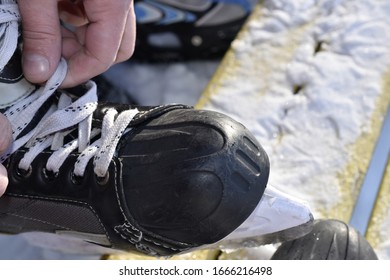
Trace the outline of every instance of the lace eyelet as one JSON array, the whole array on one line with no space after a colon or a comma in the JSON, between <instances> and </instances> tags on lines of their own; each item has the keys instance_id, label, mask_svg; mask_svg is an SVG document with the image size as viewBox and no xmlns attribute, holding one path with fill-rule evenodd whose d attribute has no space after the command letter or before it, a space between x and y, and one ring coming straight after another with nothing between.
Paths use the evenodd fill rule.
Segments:
<instances>
[{"instance_id":1,"label":"lace eyelet","mask_svg":"<svg viewBox=\"0 0 390 280\"><path fill-rule=\"evenodd\" d=\"M32 172L32 166L28 166L30 167L26 170L20 169L22 168L17 167L16 172L17 175L22 178L27 178L31 176Z\"/></svg>"},{"instance_id":2,"label":"lace eyelet","mask_svg":"<svg viewBox=\"0 0 390 280\"><path fill-rule=\"evenodd\" d=\"M42 171L42 173L45 179L49 180L47 181L52 181L56 179L58 176L58 172L56 173L52 171L48 170L45 168L43 168Z\"/></svg>"},{"instance_id":3,"label":"lace eyelet","mask_svg":"<svg viewBox=\"0 0 390 280\"><path fill-rule=\"evenodd\" d=\"M96 180L99 185L103 186L107 184L109 180L110 174L109 176L109 172L108 172L102 177L100 177L95 174Z\"/></svg>"},{"instance_id":4,"label":"lace eyelet","mask_svg":"<svg viewBox=\"0 0 390 280\"><path fill-rule=\"evenodd\" d=\"M71 182L75 185L81 185L83 181L83 177L81 176L79 176L75 175L73 171L70 174L70 178Z\"/></svg>"}]
</instances>

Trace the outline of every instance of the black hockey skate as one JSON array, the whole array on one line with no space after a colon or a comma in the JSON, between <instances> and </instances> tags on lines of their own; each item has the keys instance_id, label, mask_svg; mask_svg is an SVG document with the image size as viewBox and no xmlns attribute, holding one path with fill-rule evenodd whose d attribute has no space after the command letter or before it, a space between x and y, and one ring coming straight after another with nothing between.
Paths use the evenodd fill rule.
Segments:
<instances>
[{"instance_id":1,"label":"black hockey skate","mask_svg":"<svg viewBox=\"0 0 390 280\"><path fill-rule=\"evenodd\" d=\"M141 107L132 105L103 103L97 101L95 82L89 82L69 90L58 89L67 72L66 62L62 60L56 72L44 86L36 86L29 83L23 78L20 62L20 48L18 44L18 24L8 24L19 20L17 4L1 5L0 13L1 23L0 50L7 49L11 56L2 58L4 64L0 66L1 111L12 124L14 141L8 152L0 156L8 171L9 183L6 193L0 199L0 232L10 234L37 232L78 239L110 249L139 252L151 255L172 255L219 241L239 227L258 205L266 186L269 172L268 158L261 146L244 126L224 115L215 112L195 110L185 105L169 105L153 107Z\"/></svg>"},{"instance_id":2,"label":"black hockey skate","mask_svg":"<svg viewBox=\"0 0 390 280\"><path fill-rule=\"evenodd\" d=\"M134 58L142 60L153 61L167 61L189 59L205 59L220 58L227 50L243 24L251 12L253 8L255 1L251 0L237 1L205 0L189 0L185 1L171 0L136 0L134 5L137 21L137 39Z\"/></svg>"}]
</instances>

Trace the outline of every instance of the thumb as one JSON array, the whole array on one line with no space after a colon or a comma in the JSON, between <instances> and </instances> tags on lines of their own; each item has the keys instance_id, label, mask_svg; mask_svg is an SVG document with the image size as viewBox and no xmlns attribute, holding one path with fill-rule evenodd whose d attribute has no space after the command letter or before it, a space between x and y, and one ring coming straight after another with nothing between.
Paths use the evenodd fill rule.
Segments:
<instances>
[{"instance_id":1,"label":"thumb","mask_svg":"<svg viewBox=\"0 0 390 280\"><path fill-rule=\"evenodd\" d=\"M61 54L61 32L57 4L57 0L19 0L18 4L22 20L23 52L23 56L22 61L24 74L27 80L33 83L42 83L48 80L55 70L59 62Z\"/></svg>"},{"instance_id":2,"label":"thumb","mask_svg":"<svg viewBox=\"0 0 390 280\"><path fill-rule=\"evenodd\" d=\"M10 144L12 139L12 131L11 126L7 119L1 114L0 115L0 132L1 130L0 139L0 154L6 150ZM4 193L6 188L8 184L7 170L4 166L0 164L0 196Z\"/></svg>"},{"instance_id":3,"label":"thumb","mask_svg":"<svg viewBox=\"0 0 390 280\"><path fill-rule=\"evenodd\" d=\"M0 165L0 195L1 197L4 193L8 184L7 170L5 168L1 163Z\"/></svg>"},{"instance_id":4,"label":"thumb","mask_svg":"<svg viewBox=\"0 0 390 280\"><path fill-rule=\"evenodd\" d=\"M0 139L0 155L7 150L7 149L11 143L12 139L12 129L11 125L8 120L4 115L0 113L0 132L1 130Z\"/></svg>"}]
</instances>

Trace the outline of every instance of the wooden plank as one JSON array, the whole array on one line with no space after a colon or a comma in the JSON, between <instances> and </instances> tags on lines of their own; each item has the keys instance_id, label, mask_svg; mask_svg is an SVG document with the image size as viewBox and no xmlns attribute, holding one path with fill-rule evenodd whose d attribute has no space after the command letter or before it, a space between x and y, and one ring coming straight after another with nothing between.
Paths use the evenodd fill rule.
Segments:
<instances>
[{"instance_id":1,"label":"wooden plank","mask_svg":"<svg viewBox=\"0 0 390 280\"><path fill-rule=\"evenodd\" d=\"M289 75L294 77L294 73L289 73L292 64L297 64L297 60L307 61L304 48L313 48L312 71L322 71L314 68L316 60L332 51L347 63L352 56L355 60L363 58L355 53L343 54L341 49L338 54L335 50L335 45L354 36L366 36L370 30L372 36L384 26L390 27L388 20L384 20L377 25L368 27L370 19L375 13L362 12L361 8L369 2L356 0L354 1L341 1L342 8L359 10L364 20L348 23L345 19L340 21L337 32L333 32L331 39L339 42L322 40L321 34L317 32L321 24L331 23L336 14L343 12L337 7L328 8L324 5L325 1L319 1L316 7L308 5L307 10L317 15L310 20L302 19L301 23L292 24L286 29L273 20L276 12L281 20L288 16L284 14L283 5L277 6L276 1L268 1L265 5L259 4L248 22L229 51L197 104L197 108L216 110L227 114L240 121L255 133L271 156L271 173L275 165L280 168L276 171L278 176L289 176L294 179L292 174L300 171L284 154L273 152L281 141L285 141L282 131L275 131L271 125L269 127L274 137L264 137L259 126L270 125L258 118L262 109L272 112L272 108L278 109L275 104L276 97L284 98L282 92L289 84L292 95L313 98L323 98L310 90L325 90L328 85L330 92L345 81L337 79L338 71L324 73L324 80L331 79L334 83L317 87L311 87L310 80L301 75L302 83L288 83ZM379 77L372 76L372 80L365 77L367 83L378 82L372 85L379 93L375 95L362 92L355 102L369 102L374 104L362 122L359 134L355 141L347 145L341 150L348 161L342 164L329 183L329 189L308 183L310 178L302 179L301 185L289 186L290 191L293 187L295 193L302 198L308 198L315 214L315 218L335 218L348 222L350 218L370 162L390 100L389 48L382 55L387 61L383 63ZM388 166L371 219L366 236L382 258L390 258L389 246L385 237L390 234L390 219L389 215L390 195L390 168ZM222 258L254 258L252 252L245 253L245 248L236 255L228 254ZM314 159L323 163L323 168L318 170L319 174L328 172L333 160L324 159ZM252 38L263 31L266 24L274 24L274 33L262 34L259 39ZM302 130L302 140L311 143L303 138L312 137L311 141L315 146L322 136L311 135ZM300 110L306 111L306 118L315 118L317 113L313 108L298 106ZM340 118L350 114L352 122L359 119L353 107L350 107L350 113L340 112ZM381 41L367 37L361 42L367 47ZM291 14L303 7L303 3L290 4ZM340 89L340 102L345 102L344 97L349 94ZM389 46L389 34L380 44ZM286 103L300 103L289 97L285 97ZM333 141L329 147L338 150L337 141ZM380 1L372 4L374 9L385 3ZM312 187L313 196L306 196L305 192ZM375 67L374 62L366 65L368 71ZM338 136L342 142L344 133L341 129ZM295 145L303 150L299 138ZM360 83L358 79L351 82L349 89L353 89L353 82ZM317 38L308 36L316 34ZM308 77L314 73L308 72ZM266 48L272 46L272 50ZM331 118L337 118L337 114Z\"/></svg>"}]
</instances>

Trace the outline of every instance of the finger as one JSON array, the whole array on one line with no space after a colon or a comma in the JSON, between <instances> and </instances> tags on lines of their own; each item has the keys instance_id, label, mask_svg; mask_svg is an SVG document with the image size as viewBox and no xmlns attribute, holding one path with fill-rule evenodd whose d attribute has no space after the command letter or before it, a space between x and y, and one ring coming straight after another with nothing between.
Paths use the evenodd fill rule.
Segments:
<instances>
[{"instance_id":1,"label":"finger","mask_svg":"<svg viewBox=\"0 0 390 280\"><path fill-rule=\"evenodd\" d=\"M107 70L115 62L126 26L127 16L133 1L118 0L114 1L110 0L84 0L84 6L85 12L89 22L85 29L84 48L68 59L68 74L62 85L64 87L76 85Z\"/></svg>"},{"instance_id":2,"label":"finger","mask_svg":"<svg viewBox=\"0 0 390 280\"><path fill-rule=\"evenodd\" d=\"M83 47L82 43L80 43L80 41L77 37L75 33L63 27L62 28L62 56L67 60L68 60L76 53L81 51ZM79 29L83 27L80 27L76 29Z\"/></svg>"},{"instance_id":3,"label":"finger","mask_svg":"<svg viewBox=\"0 0 390 280\"><path fill-rule=\"evenodd\" d=\"M11 142L12 138L12 131L11 126L7 119L1 114L0 115L0 132L1 130L0 139L0 154L2 154L9 146ZM4 166L0 164L0 196L4 193L6 188L8 184L7 170Z\"/></svg>"},{"instance_id":4,"label":"finger","mask_svg":"<svg viewBox=\"0 0 390 280\"><path fill-rule=\"evenodd\" d=\"M12 130L11 125L8 120L4 115L0 114L0 132L1 130L0 137L0 154L7 150L7 149L11 143L12 139Z\"/></svg>"},{"instance_id":5,"label":"finger","mask_svg":"<svg viewBox=\"0 0 390 280\"><path fill-rule=\"evenodd\" d=\"M127 60L133 55L135 46L136 34L136 20L135 16L134 9L132 6L128 14L126 24L121 43L115 62L117 63L122 62Z\"/></svg>"},{"instance_id":6,"label":"finger","mask_svg":"<svg viewBox=\"0 0 390 280\"><path fill-rule=\"evenodd\" d=\"M85 14L84 6L82 1L76 1L78 2L67 0L63 0L58 3L58 7L59 15L60 18L63 22L75 27L84 25L88 23L88 20Z\"/></svg>"},{"instance_id":7,"label":"finger","mask_svg":"<svg viewBox=\"0 0 390 280\"><path fill-rule=\"evenodd\" d=\"M0 166L0 198L4 193L8 184L7 170L6 169L1 163Z\"/></svg>"},{"instance_id":8,"label":"finger","mask_svg":"<svg viewBox=\"0 0 390 280\"><path fill-rule=\"evenodd\" d=\"M57 0L19 0L18 3L22 19L23 53L23 70L26 78L33 83L42 83L48 80L50 76L54 73L59 61L61 53L61 40L60 25L58 15Z\"/></svg>"}]
</instances>

